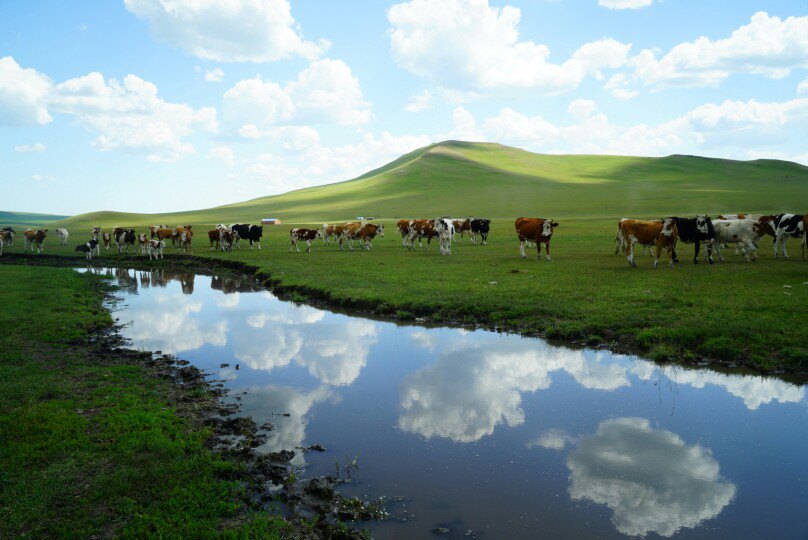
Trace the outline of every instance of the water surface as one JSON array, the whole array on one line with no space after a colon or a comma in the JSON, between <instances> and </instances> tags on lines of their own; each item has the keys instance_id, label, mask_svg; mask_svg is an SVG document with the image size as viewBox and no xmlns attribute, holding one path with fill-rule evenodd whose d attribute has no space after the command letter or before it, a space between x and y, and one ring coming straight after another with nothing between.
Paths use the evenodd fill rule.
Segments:
<instances>
[{"instance_id":1,"label":"water surface","mask_svg":"<svg viewBox=\"0 0 808 540\"><path fill-rule=\"evenodd\" d=\"M332 473L357 456L359 468L341 492L370 499L385 495L406 498L392 509L403 521L364 524L379 538L431 538L434 527L449 527L448 538L464 538L467 531L480 538L623 538L633 536L692 538L807 538L808 411L804 388L777 379L657 365L636 357L554 346L544 341L483 331L405 326L343 315L282 301L245 279L124 270L113 271L124 290L115 315L128 324L122 332L136 347L176 354L220 379L241 399L244 413L274 426L262 451L292 450L318 442L328 449L325 453L298 453L293 462L308 476Z\"/></svg>"}]
</instances>

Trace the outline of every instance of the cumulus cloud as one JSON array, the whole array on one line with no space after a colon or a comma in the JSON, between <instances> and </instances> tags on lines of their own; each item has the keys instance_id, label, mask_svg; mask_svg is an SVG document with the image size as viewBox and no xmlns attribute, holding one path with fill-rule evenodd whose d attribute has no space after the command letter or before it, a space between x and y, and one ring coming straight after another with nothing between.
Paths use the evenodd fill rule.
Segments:
<instances>
[{"instance_id":1,"label":"cumulus cloud","mask_svg":"<svg viewBox=\"0 0 808 540\"><path fill-rule=\"evenodd\" d=\"M797 89L797 95L800 96L808 96L808 78L806 78L806 79L799 83Z\"/></svg>"},{"instance_id":2,"label":"cumulus cloud","mask_svg":"<svg viewBox=\"0 0 808 540\"><path fill-rule=\"evenodd\" d=\"M427 437L443 437L459 442L471 442L493 433L497 425L520 426L524 421L524 412L521 407L522 394L548 388L552 384L551 372L564 371L585 388L610 391L630 384L624 371L617 363L604 362L605 357L598 353L570 350L528 340L504 342L496 341L469 347L462 337L442 350L435 363L407 376L400 385L400 399L401 413L398 424L400 429Z\"/></svg>"},{"instance_id":3,"label":"cumulus cloud","mask_svg":"<svg viewBox=\"0 0 808 540\"><path fill-rule=\"evenodd\" d=\"M531 441L526 444L527 448L538 447L542 447L547 449L560 451L576 440L564 430L556 429L551 429L539 435L535 440Z\"/></svg>"},{"instance_id":4,"label":"cumulus cloud","mask_svg":"<svg viewBox=\"0 0 808 540\"><path fill-rule=\"evenodd\" d=\"M334 123L345 126L355 126L367 123L372 117L370 106L363 96L359 82L348 65L339 60L324 59L312 63L298 74L297 78L282 87L277 83L256 78L241 80L223 95L223 119L229 127L245 136L254 138L269 135L268 130L276 125Z\"/></svg>"},{"instance_id":5,"label":"cumulus cloud","mask_svg":"<svg viewBox=\"0 0 808 540\"><path fill-rule=\"evenodd\" d=\"M719 465L708 450L698 445L688 445L676 434L666 430L651 428L648 420L639 418L619 418L602 422L594 436L582 438L570 453L567 463L570 473L569 495L575 500L589 500L613 509L612 522L619 532L631 536L643 536L652 532L669 538L682 528L694 528L704 521L715 517L735 498L736 485L721 479Z\"/></svg>"},{"instance_id":6,"label":"cumulus cloud","mask_svg":"<svg viewBox=\"0 0 808 540\"><path fill-rule=\"evenodd\" d=\"M599 6L614 10L637 9L649 6L653 3L654 0L598 0L598 4Z\"/></svg>"},{"instance_id":7,"label":"cumulus cloud","mask_svg":"<svg viewBox=\"0 0 808 540\"><path fill-rule=\"evenodd\" d=\"M147 153L150 161L175 161L185 154L194 153L194 147L184 139L195 132L215 132L217 128L216 109L205 107L196 110L185 104L170 103L159 97L157 86L132 74L125 76L122 83L115 79L105 80L102 74L94 72L88 75L68 80L56 86L49 99L50 106L55 111L75 116L83 125L100 134L92 145L102 151L119 150Z\"/></svg>"},{"instance_id":8,"label":"cumulus cloud","mask_svg":"<svg viewBox=\"0 0 808 540\"><path fill-rule=\"evenodd\" d=\"M520 10L512 6L497 8L489 6L488 0L412 0L394 5L388 11L392 57L400 67L447 88L465 91L497 93L507 95L517 91L541 95L559 94L574 89L588 76L601 76L601 70L618 68L626 63L630 46L608 38L584 44L562 63L558 64L549 61L550 51L546 45L519 39Z\"/></svg>"},{"instance_id":9,"label":"cumulus cloud","mask_svg":"<svg viewBox=\"0 0 808 540\"><path fill-rule=\"evenodd\" d=\"M52 118L47 109L47 99L52 87L52 83L48 77L30 68L23 68L10 56L0 58L0 125L14 126L43 125L50 123Z\"/></svg>"},{"instance_id":10,"label":"cumulus cloud","mask_svg":"<svg viewBox=\"0 0 808 540\"><path fill-rule=\"evenodd\" d=\"M207 82L223 82L224 73L222 69L217 67L211 70L206 70L204 78Z\"/></svg>"},{"instance_id":11,"label":"cumulus cloud","mask_svg":"<svg viewBox=\"0 0 808 540\"><path fill-rule=\"evenodd\" d=\"M424 111L430 107L432 102L433 98L429 90L425 90L419 94L411 96L404 108L407 112L411 112L415 113Z\"/></svg>"},{"instance_id":12,"label":"cumulus cloud","mask_svg":"<svg viewBox=\"0 0 808 540\"><path fill-rule=\"evenodd\" d=\"M771 17L765 12L758 12L751 17L750 23L733 31L730 37L714 41L704 36L693 41L677 45L659 59L656 51L645 49L629 61L635 68L635 76L645 84L658 87L671 86L716 86L733 73L746 73L759 74L772 78L783 78L795 69L808 67L808 16L785 18Z\"/></svg>"},{"instance_id":13,"label":"cumulus cloud","mask_svg":"<svg viewBox=\"0 0 808 540\"><path fill-rule=\"evenodd\" d=\"M230 0L226 2L215 0L123 0L126 9L148 23L152 34L155 38L172 46L180 48L193 55L205 59L224 62L266 62L297 56L312 60L322 54L330 44L325 40L315 43L304 39L292 14L289 0Z\"/></svg>"},{"instance_id":14,"label":"cumulus cloud","mask_svg":"<svg viewBox=\"0 0 808 540\"><path fill-rule=\"evenodd\" d=\"M233 149L229 147L223 146L215 146L210 149L207 154L207 158L219 161L229 166L233 166L235 162L235 157Z\"/></svg>"},{"instance_id":15,"label":"cumulus cloud","mask_svg":"<svg viewBox=\"0 0 808 540\"><path fill-rule=\"evenodd\" d=\"M45 144L40 142L31 145L27 144L15 146L14 149L15 152L24 153L39 153L44 152L47 148Z\"/></svg>"}]
</instances>

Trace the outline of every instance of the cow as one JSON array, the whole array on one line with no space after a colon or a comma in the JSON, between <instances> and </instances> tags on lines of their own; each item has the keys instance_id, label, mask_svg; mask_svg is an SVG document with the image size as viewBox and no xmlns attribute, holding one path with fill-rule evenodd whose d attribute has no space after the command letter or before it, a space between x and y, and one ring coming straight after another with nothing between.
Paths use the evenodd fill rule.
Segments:
<instances>
[{"instance_id":1,"label":"cow","mask_svg":"<svg viewBox=\"0 0 808 540\"><path fill-rule=\"evenodd\" d=\"M86 260L91 260L93 252L96 251L98 244L98 239L92 239L87 242L76 247L75 250L77 252L84 252Z\"/></svg>"},{"instance_id":2,"label":"cow","mask_svg":"<svg viewBox=\"0 0 808 540\"><path fill-rule=\"evenodd\" d=\"M177 231L175 228L161 227L154 230L152 239L155 239L163 241L171 239L173 243L175 242Z\"/></svg>"},{"instance_id":3,"label":"cow","mask_svg":"<svg viewBox=\"0 0 808 540\"><path fill-rule=\"evenodd\" d=\"M808 215L803 215L803 236L801 242L801 249L802 259L806 261L806 252L808 252Z\"/></svg>"},{"instance_id":4,"label":"cow","mask_svg":"<svg viewBox=\"0 0 808 540\"><path fill-rule=\"evenodd\" d=\"M433 220L423 219L414 219L409 221L408 228L409 232L406 242L407 249L411 251L414 250L414 243L417 238L420 247L423 247L421 243L422 238L427 238L427 244L426 248L427 252L432 239L433 238L438 236L438 232L435 230Z\"/></svg>"},{"instance_id":5,"label":"cow","mask_svg":"<svg viewBox=\"0 0 808 540\"><path fill-rule=\"evenodd\" d=\"M476 218L471 218L470 223L470 239L472 244L476 244L477 236L480 235L481 239L481 245L487 245L487 239L490 229L490 219ZM461 238L462 240L462 233Z\"/></svg>"},{"instance_id":6,"label":"cow","mask_svg":"<svg viewBox=\"0 0 808 540\"><path fill-rule=\"evenodd\" d=\"M439 241L441 255L451 255L451 246L452 238L454 235L454 226L452 220L448 218L436 218L432 221L434 229L437 233Z\"/></svg>"},{"instance_id":7,"label":"cow","mask_svg":"<svg viewBox=\"0 0 808 540\"><path fill-rule=\"evenodd\" d=\"M253 243L257 244L259 250L261 250L261 239L263 232L263 226L259 226L248 224L234 224L230 229L238 235L236 239L236 245L240 250L239 243L239 239L249 240L251 250L253 247Z\"/></svg>"},{"instance_id":8,"label":"cow","mask_svg":"<svg viewBox=\"0 0 808 540\"><path fill-rule=\"evenodd\" d=\"M559 224L551 219L539 218L530 218L520 217L515 222L515 228L520 243L519 245L521 258L526 258L525 249L526 243L531 242L535 243L537 247L537 259L541 261L541 244L545 244L546 257L548 261L551 260L549 246L554 230Z\"/></svg>"},{"instance_id":9,"label":"cow","mask_svg":"<svg viewBox=\"0 0 808 540\"><path fill-rule=\"evenodd\" d=\"M219 239L222 252L223 251L232 251L232 247L237 237L237 235L234 231L225 229L220 229L219 233Z\"/></svg>"},{"instance_id":10,"label":"cow","mask_svg":"<svg viewBox=\"0 0 808 540\"><path fill-rule=\"evenodd\" d=\"M141 254L146 254L147 250L147 246L150 239L150 235L143 233L138 235L137 239Z\"/></svg>"},{"instance_id":11,"label":"cow","mask_svg":"<svg viewBox=\"0 0 808 540\"><path fill-rule=\"evenodd\" d=\"M193 234L190 229L184 229L179 235L177 247L177 250L183 249L185 253L193 253L192 248Z\"/></svg>"},{"instance_id":12,"label":"cow","mask_svg":"<svg viewBox=\"0 0 808 540\"><path fill-rule=\"evenodd\" d=\"M717 220L713 221L716 234L715 243L716 252L720 261L724 262L725 260L721 252L722 245L735 243L740 244L743 248L743 254L746 261L749 262L751 253L753 259L757 259L757 241L767 233L765 231L767 224L747 219L737 220Z\"/></svg>"},{"instance_id":13,"label":"cow","mask_svg":"<svg viewBox=\"0 0 808 540\"><path fill-rule=\"evenodd\" d=\"M69 236L69 234L67 230L63 228L57 228L56 230L56 234L60 241L60 244L63 246L67 245Z\"/></svg>"},{"instance_id":14,"label":"cow","mask_svg":"<svg viewBox=\"0 0 808 540\"><path fill-rule=\"evenodd\" d=\"M643 244L654 244L656 248L654 263L654 268L658 267L659 258L663 248L667 250L670 260L669 266L673 267L678 260L675 250L678 235L678 231L675 218L668 218L651 221L643 221L623 218L618 225L618 235L620 239L620 244L623 248L630 266L636 268L636 262L634 256L634 245L638 243Z\"/></svg>"},{"instance_id":15,"label":"cow","mask_svg":"<svg viewBox=\"0 0 808 540\"><path fill-rule=\"evenodd\" d=\"M13 246L13 240L16 235L16 231L11 227L5 227L1 230L4 234L4 241L5 245Z\"/></svg>"},{"instance_id":16,"label":"cow","mask_svg":"<svg viewBox=\"0 0 808 540\"><path fill-rule=\"evenodd\" d=\"M158 237L157 231L160 229L167 229L170 227L167 225L161 224L159 225L153 225L149 227L149 232L151 240L152 239L154 239Z\"/></svg>"},{"instance_id":17,"label":"cow","mask_svg":"<svg viewBox=\"0 0 808 540\"><path fill-rule=\"evenodd\" d=\"M127 255L129 252L129 247L131 246L134 252L134 246L136 239L136 234L134 229L127 229L116 227L114 230L114 241L118 249L118 254L121 254L125 248Z\"/></svg>"},{"instance_id":18,"label":"cow","mask_svg":"<svg viewBox=\"0 0 808 540\"><path fill-rule=\"evenodd\" d=\"M694 218L686 218L672 217L676 222L677 231L679 240L685 243L691 243L695 244L694 264L698 264L698 258L700 250L701 242L705 243L707 251L706 257L710 264L714 262L712 256L713 242L715 238L715 230L711 219L706 215L701 215Z\"/></svg>"},{"instance_id":19,"label":"cow","mask_svg":"<svg viewBox=\"0 0 808 540\"><path fill-rule=\"evenodd\" d=\"M410 220L402 219L397 222L396 227L401 234L402 244L404 247L408 247L408 243L407 240L409 236L410 228Z\"/></svg>"},{"instance_id":20,"label":"cow","mask_svg":"<svg viewBox=\"0 0 808 540\"><path fill-rule=\"evenodd\" d=\"M788 254L786 248L786 241L788 237L803 238L805 234L804 219L805 215L789 214L778 214L773 217L773 226L775 234L774 251L775 258L778 257L779 252L782 252L784 258L788 258Z\"/></svg>"},{"instance_id":21,"label":"cow","mask_svg":"<svg viewBox=\"0 0 808 540\"><path fill-rule=\"evenodd\" d=\"M107 232L102 232L101 235L101 239L105 248L107 251L110 249L112 237L111 238L111 233ZM100 253L100 247L99 249L99 255Z\"/></svg>"},{"instance_id":22,"label":"cow","mask_svg":"<svg viewBox=\"0 0 808 540\"><path fill-rule=\"evenodd\" d=\"M0 230L0 255L2 255L4 246L7 240L7 236L8 234L5 230Z\"/></svg>"},{"instance_id":23,"label":"cow","mask_svg":"<svg viewBox=\"0 0 808 540\"><path fill-rule=\"evenodd\" d=\"M192 236L192 225L180 225L174 228L174 232L172 238L172 245L176 245L178 250L180 249L179 243L180 243L182 233L186 231L190 232Z\"/></svg>"},{"instance_id":24,"label":"cow","mask_svg":"<svg viewBox=\"0 0 808 540\"><path fill-rule=\"evenodd\" d=\"M147 251L151 260L164 259L163 252L166 245L165 241L161 240L150 240L147 247Z\"/></svg>"},{"instance_id":25,"label":"cow","mask_svg":"<svg viewBox=\"0 0 808 540\"><path fill-rule=\"evenodd\" d=\"M338 238L341 236L344 225L340 224L329 224L327 223L322 225L321 230L321 235L324 245L332 245L332 238L334 241L333 243L336 243Z\"/></svg>"},{"instance_id":26,"label":"cow","mask_svg":"<svg viewBox=\"0 0 808 540\"><path fill-rule=\"evenodd\" d=\"M210 249L211 251L219 249L220 241L220 237L221 233L227 231L226 227L220 229L218 225L216 228L209 230L208 234L210 245Z\"/></svg>"},{"instance_id":27,"label":"cow","mask_svg":"<svg viewBox=\"0 0 808 540\"><path fill-rule=\"evenodd\" d=\"M471 236L471 218L466 218L464 219L453 219L452 224L455 231L452 237L452 241L455 242L456 240L456 233L459 233L461 242L465 233L469 233Z\"/></svg>"},{"instance_id":28,"label":"cow","mask_svg":"<svg viewBox=\"0 0 808 540\"><path fill-rule=\"evenodd\" d=\"M24 232L24 251L27 252L29 247L31 248L32 254L35 247L38 254L44 252L44 242L48 229L26 229Z\"/></svg>"},{"instance_id":29,"label":"cow","mask_svg":"<svg viewBox=\"0 0 808 540\"><path fill-rule=\"evenodd\" d=\"M353 250L353 240L358 239L363 249L370 250L372 247L372 241L377 235L384 238L384 229L383 224L360 223L355 222L346 224L343 230L342 235L339 240L339 246L341 251L343 240L345 240L350 250Z\"/></svg>"},{"instance_id":30,"label":"cow","mask_svg":"<svg viewBox=\"0 0 808 540\"><path fill-rule=\"evenodd\" d=\"M307 252L311 252L311 245L313 240L322 237L322 229L298 228L292 228L290 231L290 245L289 252L291 252L293 247L300 253L300 250L297 244L298 240L306 242L307 247L305 251Z\"/></svg>"}]
</instances>

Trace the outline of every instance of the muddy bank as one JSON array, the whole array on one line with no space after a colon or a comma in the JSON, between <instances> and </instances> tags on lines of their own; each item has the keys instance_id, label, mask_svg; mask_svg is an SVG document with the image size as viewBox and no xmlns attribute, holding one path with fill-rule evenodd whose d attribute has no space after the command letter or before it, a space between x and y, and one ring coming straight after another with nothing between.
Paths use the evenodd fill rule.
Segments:
<instances>
[{"instance_id":1,"label":"muddy bank","mask_svg":"<svg viewBox=\"0 0 808 540\"><path fill-rule=\"evenodd\" d=\"M636 335L604 329L597 335L566 334L562 336L538 330L532 325L509 321L496 321L493 317L476 315L473 322L468 321L467 315L451 307L408 306L407 312L385 302L336 297L329 291L313 287L287 285L280 279L254 265L237 261L189 255L170 255L161 261L152 261L141 255L121 255L114 258L104 257L92 259L91 267L125 267L137 270L159 269L207 274L231 274L245 276L282 299L307 304L339 313L405 325L438 326L488 330L544 339L553 344L575 348L586 348L607 350L615 353L642 356L650 351L638 341ZM672 364L696 368L708 368L721 373L765 375L796 383L805 383L808 379L808 366L778 365L766 368L743 361L713 358L699 355L690 358L662 359L651 359L661 365ZM83 267L89 265L83 256L40 255L9 253L0 257L0 264L18 264L67 267Z\"/></svg>"}]
</instances>

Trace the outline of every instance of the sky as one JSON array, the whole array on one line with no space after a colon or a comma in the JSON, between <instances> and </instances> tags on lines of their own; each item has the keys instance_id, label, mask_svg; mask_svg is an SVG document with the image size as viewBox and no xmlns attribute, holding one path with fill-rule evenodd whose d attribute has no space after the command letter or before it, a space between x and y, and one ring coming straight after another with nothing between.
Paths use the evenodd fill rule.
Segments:
<instances>
[{"instance_id":1,"label":"sky","mask_svg":"<svg viewBox=\"0 0 808 540\"><path fill-rule=\"evenodd\" d=\"M0 0L0 209L73 215L90 211L161 212L205 208L353 178L416 148L447 139L496 142L537 152L661 156L679 153L738 159L777 158L808 164L808 2L804 0L733 1L673 0L344 0L158 0L5 2Z\"/></svg>"}]
</instances>

